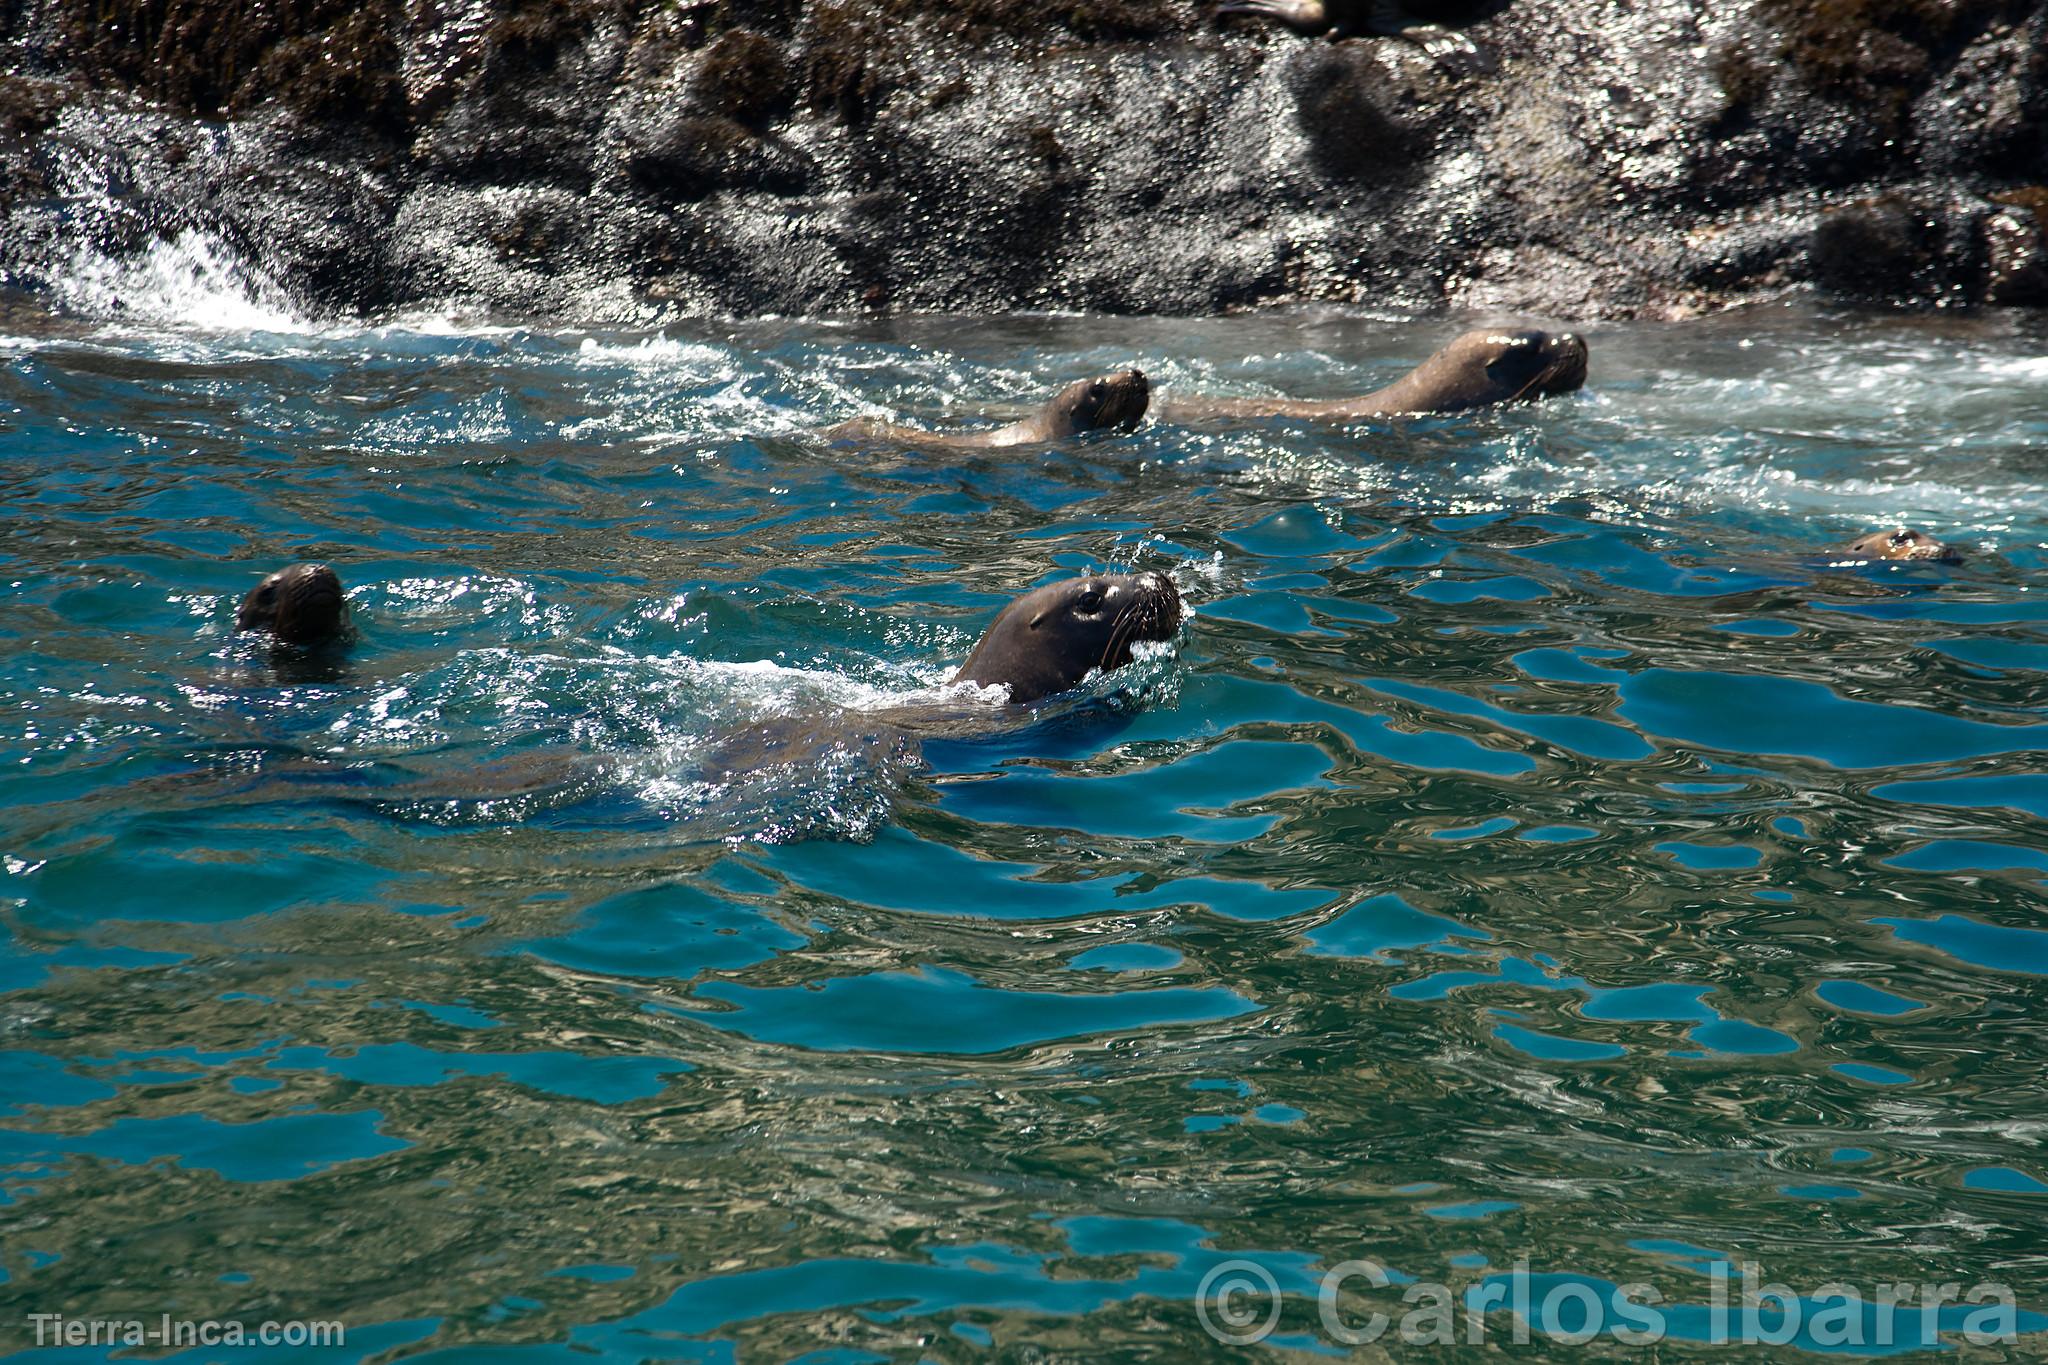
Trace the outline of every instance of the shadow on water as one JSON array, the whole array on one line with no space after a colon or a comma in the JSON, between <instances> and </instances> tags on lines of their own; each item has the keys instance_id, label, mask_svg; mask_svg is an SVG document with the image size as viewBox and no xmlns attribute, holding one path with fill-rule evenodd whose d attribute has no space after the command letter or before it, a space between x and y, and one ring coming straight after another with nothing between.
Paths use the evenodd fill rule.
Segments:
<instances>
[{"instance_id":1,"label":"shadow on water","mask_svg":"<svg viewBox=\"0 0 2048 1365\"><path fill-rule=\"evenodd\" d=\"M346 1359L500 1345L552 1356L969 1359L990 1348L1111 1357L1208 1352L1195 1291L1226 1260L1253 1260L1286 1295L1279 1341L1318 1341L1317 1279L1354 1256L1467 1293L1527 1260L1594 1293L1647 1281L1673 1305L1663 1359L1721 1359L1698 1320L1713 1266L1750 1261L1795 1290L1932 1280L2011 1285L2025 1332L2042 1331L2044 897L2042 478L2048 387L2039 322L1768 314L1595 330L1589 390L1540 408L1330 430L1283 422L1171 427L1035 451L857 457L810 434L868 409L939 425L1022 407L1070 375L1135 361L1164 388L1319 396L1380 386L1455 327L1316 313L1205 322L1052 318L742 325L676 337L406 332L20 334L0 342L0 641L0 1342L23 1346L27 1313L347 1322ZM1171 570L1195 612L1176 651L1030 721L946 709L941 686L1002 603L1035 583L1106 565ZM363 637L344 659L292 661L229 633L234 601L267 569L314 556L340 569ZM1828 547L1900 520L1964 545L1963 566L1841 566ZM706 757L749 732L802 737L716 781Z\"/></svg>"}]
</instances>

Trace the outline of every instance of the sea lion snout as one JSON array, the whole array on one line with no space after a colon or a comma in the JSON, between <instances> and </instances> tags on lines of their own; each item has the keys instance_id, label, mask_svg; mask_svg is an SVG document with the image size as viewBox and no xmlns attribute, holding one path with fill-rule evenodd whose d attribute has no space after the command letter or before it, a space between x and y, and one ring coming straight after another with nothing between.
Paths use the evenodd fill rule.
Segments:
<instances>
[{"instance_id":1,"label":"sea lion snout","mask_svg":"<svg viewBox=\"0 0 2048 1365\"><path fill-rule=\"evenodd\" d=\"M1552 359L1548 377L1542 389L1547 393L1568 392L1582 387L1587 376L1589 349L1584 339L1575 332L1564 332L1551 335L1547 350Z\"/></svg>"},{"instance_id":2,"label":"sea lion snout","mask_svg":"<svg viewBox=\"0 0 2048 1365\"><path fill-rule=\"evenodd\" d=\"M1156 640L1170 639L1179 629L1183 615L1183 605L1177 589L1170 579L1159 573L1148 571L1137 576L1133 579L1136 600L1130 609L1144 616L1143 629L1138 638Z\"/></svg>"},{"instance_id":3,"label":"sea lion snout","mask_svg":"<svg viewBox=\"0 0 2048 1365\"><path fill-rule=\"evenodd\" d=\"M1136 426L1148 409L1150 397L1150 380L1139 367L1131 366L1122 371L1104 375L1088 382L1087 398L1076 406L1075 421L1080 428L1128 430Z\"/></svg>"}]
</instances>

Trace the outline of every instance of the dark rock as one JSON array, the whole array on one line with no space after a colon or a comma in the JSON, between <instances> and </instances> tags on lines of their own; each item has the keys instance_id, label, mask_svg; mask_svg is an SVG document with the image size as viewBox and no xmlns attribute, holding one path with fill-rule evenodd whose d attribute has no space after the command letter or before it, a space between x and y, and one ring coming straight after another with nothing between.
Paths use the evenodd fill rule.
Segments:
<instances>
[{"instance_id":1,"label":"dark rock","mask_svg":"<svg viewBox=\"0 0 2048 1365\"><path fill-rule=\"evenodd\" d=\"M1918 194L1898 193L1830 208L1821 214L1809 241L1809 274L1820 287L1847 298L1876 303L1904 299L1965 303L1980 293L1984 268L1981 205L1932 192Z\"/></svg>"},{"instance_id":2,"label":"dark rock","mask_svg":"<svg viewBox=\"0 0 2048 1365\"><path fill-rule=\"evenodd\" d=\"M369 0L0 0L0 284L45 289L81 249L115 255L193 231L232 248L322 313L439 305L596 319L650 319L662 310L733 313L1038 308L1202 312L1308 299L1415 308L1496 307L1567 316L1690 313L1807 285L1858 300L1913 304L2041 301L2041 206L2023 196L2048 176L2048 0L1741 0L1707 9L1679 1L1450 0L1408 8L1471 37L1494 68L1447 65L1402 39L1306 40L1267 25L1218 27L1205 0Z\"/></svg>"},{"instance_id":3,"label":"dark rock","mask_svg":"<svg viewBox=\"0 0 2048 1365\"><path fill-rule=\"evenodd\" d=\"M2048 305L2048 187L2035 186L1998 195L1998 206L1984 218L1985 245L1988 257L1988 277L1984 291L1985 301L1996 304Z\"/></svg>"},{"instance_id":4,"label":"dark rock","mask_svg":"<svg viewBox=\"0 0 2048 1365\"><path fill-rule=\"evenodd\" d=\"M734 119L715 116L681 116L645 131L645 141L627 152L623 165L634 181L657 197L670 200L699 200L721 189L752 189L779 196L799 195L808 185L811 167L808 158L773 139L752 130Z\"/></svg>"},{"instance_id":5,"label":"dark rock","mask_svg":"<svg viewBox=\"0 0 2048 1365\"><path fill-rule=\"evenodd\" d=\"M78 3L29 6L55 66L133 89L178 111L209 117L245 115L274 102L312 120L345 125L379 137L401 136L406 123L397 34L401 16L395 0L260 0L228 5L202 0L82 0Z\"/></svg>"},{"instance_id":6,"label":"dark rock","mask_svg":"<svg viewBox=\"0 0 2048 1365\"><path fill-rule=\"evenodd\" d=\"M1312 163L1331 181L1361 181L1387 177L1416 164L1429 139L1429 114L1444 109L1422 102L1415 87L1379 61L1372 44L1348 43L1306 48L1306 56L1289 72L1296 102L1296 121L1309 146Z\"/></svg>"},{"instance_id":7,"label":"dark rock","mask_svg":"<svg viewBox=\"0 0 2048 1365\"><path fill-rule=\"evenodd\" d=\"M1913 278L1928 267L1937 244L1933 222L1900 198L1887 198L1837 207L1824 212L1813 232L1809 249L1812 276L1823 286L1840 294L1882 299L1906 292Z\"/></svg>"},{"instance_id":8,"label":"dark rock","mask_svg":"<svg viewBox=\"0 0 2048 1365\"><path fill-rule=\"evenodd\" d=\"M724 32L704 53L696 66L691 97L699 108L753 129L762 130L791 110L795 93L792 73L781 42L750 30L740 29Z\"/></svg>"}]
</instances>

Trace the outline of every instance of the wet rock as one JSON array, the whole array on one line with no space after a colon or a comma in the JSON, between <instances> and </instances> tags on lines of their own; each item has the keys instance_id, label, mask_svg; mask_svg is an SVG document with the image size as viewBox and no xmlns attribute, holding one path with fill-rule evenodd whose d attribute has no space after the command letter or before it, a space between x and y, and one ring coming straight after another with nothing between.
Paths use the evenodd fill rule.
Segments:
<instances>
[{"instance_id":1,"label":"wet rock","mask_svg":"<svg viewBox=\"0 0 2048 1365\"><path fill-rule=\"evenodd\" d=\"M1704 10L1680 0L1644 0L1622 11L1593 0L1481 0L1410 8L1471 38L1488 63L1446 64L1403 38L1304 39L1272 26L1216 25L1212 4L1183 0L344 0L226 5L220 0L11 0L0 76L0 281L35 289L82 247L114 253L194 230L247 254L319 312L435 305L631 321L661 314L1049 308L1201 312L1307 299L1417 308L1492 306L1558 315L1683 314L1806 286L1861 300L1924 304L2039 300L2039 205L2009 197L2048 180L2048 0L1741 0Z\"/></svg>"},{"instance_id":2,"label":"wet rock","mask_svg":"<svg viewBox=\"0 0 2048 1365\"><path fill-rule=\"evenodd\" d=\"M2048 187L2035 186L1997 196L2000 202L1985 216L1983 228L1988 259L1984 298L1992 304L2048 305Z\"/></svg>"},{"instance_id":3,"label":"wet rock","mask_svg":"<svg viewBox=\"0 0 2048 1365\"><path fill-rule=\"evenodd\" d=\"M1312 165L1330 182L1386 183L1417 164L1445 110L1440 94L1420 88L1417 79L1404 79L1396 60L1384 60L1376 45L1349 43L1303 47L1301 57L1290 59L1289 83L1293 88L1296 121L1307 142Z\"/></svg>"},{"instance_id":4,"label":"wet rock","mask_svg":"<svg viewBox=\"0 0 2048 1365\"><path fill-rule=\"evenodd\" d=\"M1977 294L1983 267L1979 204L1929 191L1921 194L1895 193L1830 208L1820 215L1808 243L1809 274L1820 287L1843 297L1868 302L1902 301L1965 302Z\"/></svg>"},{"instance_id":5,"label":"wet rock","mask_svg":"<svg viewBox=\"0 0 2048 1365\"><path fill-rule=\"evenodd\" d=\"M1824 212L1814 230L1809 250L1813 275L1818 283L1842 295L1882 298L1902 292L1915 275L1927 268L1935 247L1934 224L1911 205L1894 197L1841 206Z\"/></svg>"},{"instance_id":6,"label":"wet rock","mask_svg":"<svg viewBox=\"0 0 2048 1365\"><path fill-rule=\"evenodd\" d=\"M756 190L779 196L795 196L807 189L812 169L808 158L792 147L752 130L736 120L718 116L683 116L646 129L635 136L622 164L633 181L661 199L699 200L721 189Z\"/></svg>"}]
</instances>

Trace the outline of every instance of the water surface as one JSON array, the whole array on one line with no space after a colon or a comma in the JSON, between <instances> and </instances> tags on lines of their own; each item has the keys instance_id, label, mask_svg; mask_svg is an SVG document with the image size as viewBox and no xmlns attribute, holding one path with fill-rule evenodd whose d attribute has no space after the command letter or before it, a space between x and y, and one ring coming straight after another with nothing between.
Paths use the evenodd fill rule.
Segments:
<instances>
[{"instance_id":1,"label":"water surface","mask_svg":"<svg viewBox=\"0 0 2048 1365\"><path fill-rule=\"evenodd\" d=\"M168 306L89 323L13 319L0 348L0 1346L23 1346L26 1313L344 1320L350 1358L519 1347L490 1359L975 1359L1035 1344L1065 1358L1202 1357L1197 1284L1233 1257L1263 1265L1288 1295L1279 1340L1321 1346L1315 1278L1351 1257L1463 1289L1512 1267L1703 1302L1706 1265L1752 1261L1795 1289L1931 1280L2008 1283L2038 1333L2048 1127L2044 564L2048 325L2026 316L1871 318L1775 308L1697 324L1594 327L1588 391L1535 408L1337 429L1258 421L957 456L822 442L817 427L874 410L940 426L1011 416L1069 377L1134 361L1168 387L1323 396L1379 386L1462 325L1316 313L1211 321L1039 318L703 325L629 336L435 324L324 328L248 299L225 331ZM1172 572L1194 611L1177 647L1038 717L903 735L1003 601L1039 582L1102 566ZM343 663L291 662L229 632L235 599L272 566L311 556L343 572L363 639ZM1828 546L1902 520L1968 547L1963 568L1839 566ZM753 724L798 726L792 759L720 781L706 757ZM1680 1341L1661 1359L1727 1358Z\"/></svg>"}]
</instances>

